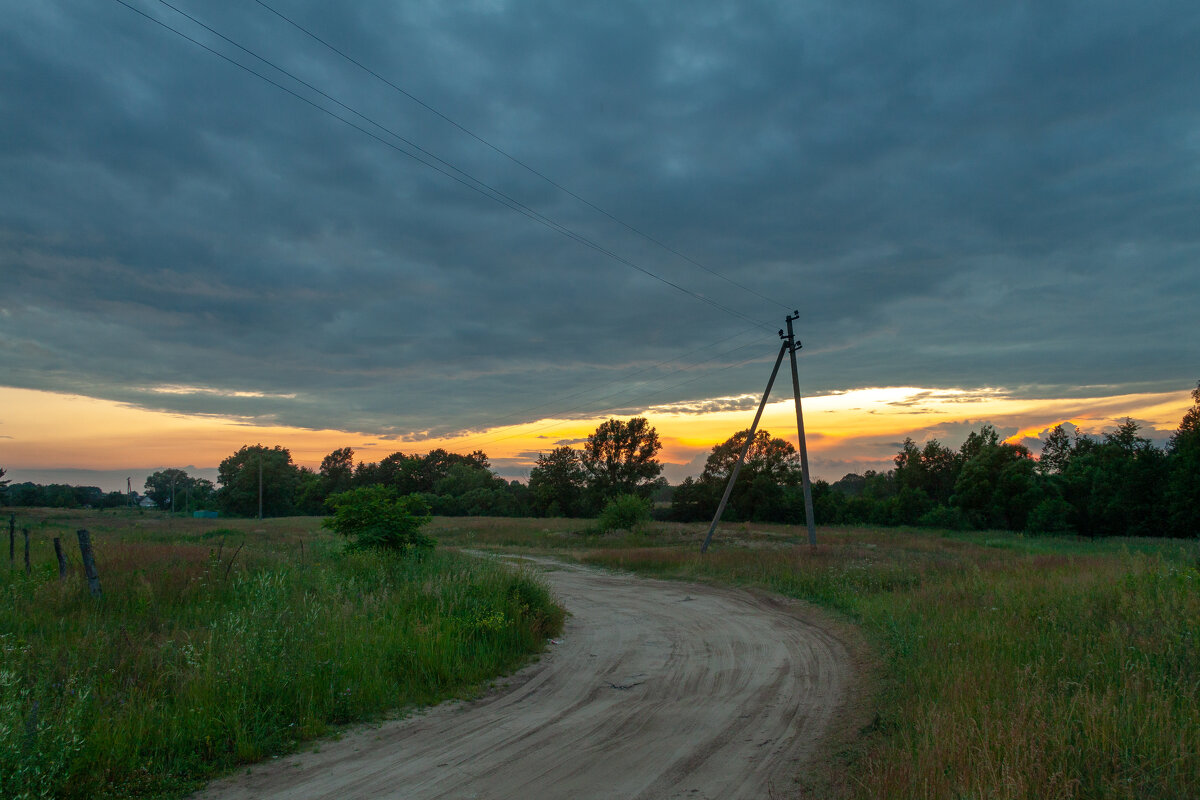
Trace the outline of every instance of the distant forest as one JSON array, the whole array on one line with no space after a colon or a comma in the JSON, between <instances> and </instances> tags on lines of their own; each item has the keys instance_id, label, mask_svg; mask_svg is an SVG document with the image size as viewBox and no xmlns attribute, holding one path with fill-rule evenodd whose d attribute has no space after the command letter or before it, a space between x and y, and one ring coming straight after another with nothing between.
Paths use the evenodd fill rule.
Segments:
<instances>
[{"instance_id":1,"label":"distant forest","mask_svg":"<svg viewBox=\"0 0 1200 800\"><path fill-rule=\"evenodd\" d=\"M1023 445L1005 443L994 428L985 424L954 451L935 440L920 445L907 438L888 472L851 473L832 483L820 480L811 485L816 522L826 525L924 526L945 529L998 529L1034 533L1193 537L1200 534L1200 382L1192 393L1194 401L1164 449L1155 446L1129 418L1102 436L1070 434L1058 425L1045 439L1038 459ZM157 472L145 479L146 496L161 510L212 509L239 516L255 516L260 508L265 516L325 515L329 497L356 487L383 485L402 495L418 494L436 515L594 517L611 500L629 494L655 501L654 518L686 522L711 520L749 431L742 431L714 447L700 476L671 487L661 476L658 433L643 417L604 421L578 450L563 446L539 455L527 483L506 480L493 473L485 453L455 454L439 448L420 456L396 452L376 463L355 462L352 448L341 448L327 455L317 471L295 465L286 447L245 446L220 464L218 486L177 469ZM799 457L791 443L759 430L751 444L724 517L728 521L804 523ZM129 495L88 487L0 482L0 505L108 508L130 504Z\"/></svg>"}]
</instances>

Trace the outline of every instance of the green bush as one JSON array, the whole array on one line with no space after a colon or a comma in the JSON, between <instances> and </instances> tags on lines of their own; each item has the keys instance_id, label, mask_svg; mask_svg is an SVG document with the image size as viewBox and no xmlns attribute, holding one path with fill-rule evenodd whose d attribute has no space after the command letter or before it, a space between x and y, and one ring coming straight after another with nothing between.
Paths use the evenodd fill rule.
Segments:
<instances>
[{"instance_id":1,"label":"green bush","mask_svg":"<svg viewBox=\"0 0 1200 800\"><path fill-rule=\"evenodd\" d=\"M610 499L601 512L598 520L600 529L604 531L623 530L634 530L639 524L650 520L652 503L649 499L631 494L624 494Z\"/></svg>"},{"instance_id":2,"label":"green bush","mask_svg":"<svg viewBox=\"0 0 1200 800\"><path fill-rule=\"evenodd\" d=\"M970 522L962 510L956 507L948 507L940 505L921 515L917 521L917 525L924 527L929 527L953 530L965 530L971 527Z\"/></svg>"},{"instance_id":3,"label":"green bush","mask_svg":"<svg viewBox=\"0 0 1200 800\"><path fill-rule=\"evenodd\" d=\"M331 496L326 502L335 515L323 521L322 526L348 538L350 549L427 550L435 545L435 540L419 530L431 520L429 504L420 496L415 494L400 497L393 488L376 485L354 489Z\"/></svg>"},{"instance_id":4,"label":"green bush","mask_svg":"<svg viewBox=\"0 0 1200 800\"><path fill-rule=\"evenodd\" d=\"M1027 522L1026 529L1032 533L1063 533L1071 530L1069 519L1071 512L1071 506L1061 498L1055 497L1047 497L1031 512Z\"/></svg>"}]
</instances>

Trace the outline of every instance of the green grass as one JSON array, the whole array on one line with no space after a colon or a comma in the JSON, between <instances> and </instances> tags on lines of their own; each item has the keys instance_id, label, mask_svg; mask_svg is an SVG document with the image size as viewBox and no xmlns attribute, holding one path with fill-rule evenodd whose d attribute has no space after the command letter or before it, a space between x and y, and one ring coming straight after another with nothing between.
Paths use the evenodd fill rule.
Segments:
<instances>
[{"instance_id":1,"label":"green grass","mask_svg":"<svg viewBox=\"0 0 1200 800\"><path fill-rule=\"evenodd\" d=\"M344 723L377 718L387 712L472 694L493 677L517 668L562 626L562 612L536 577L502 565L440 549L421 559L342 552L342 543L319 530L319 519L220 521L172 518L159 515L27 512L17 522L32 529L33 575L23 574L19 530L16 569L0 569L0 797L177 797L231 767L285 752ZM80 526L91 530L104 595L92 599L82 578L74 530ZM59 583L51 543L59 535L73 560L71 579Z\"/></svg>"},{"instance_id":2,"label":"green grass","mask_svg":"<svg viewBox=\"0 0 1200 800\"><path fill-rule=\"evenodd\" d=\"M523 542L517 524L483 520L442 521L443 540L543 549L590 563L657 576L757 586L822 605L860 626L876 648L881 676L871 702L878 715L845 756L839 795L858 798L1200 798L1200 548L1196 541L1023 536L1001 532L943 534L921 530L820 529L817 549L807 547L804 529L770 525L735 525L721 531L707 557L698 553L703 526L661 526L637 539L578 536L561 520L547 532L542 521L528 521Z\"/></svg>"}]
</instances>

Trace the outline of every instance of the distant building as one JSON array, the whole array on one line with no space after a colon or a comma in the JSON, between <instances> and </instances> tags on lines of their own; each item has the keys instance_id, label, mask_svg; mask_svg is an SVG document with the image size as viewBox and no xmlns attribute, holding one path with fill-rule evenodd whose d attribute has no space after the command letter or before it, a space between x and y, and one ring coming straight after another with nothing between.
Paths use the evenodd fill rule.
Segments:
<instances>
[{"instance_id":1,"label":"distant building","mask_svg":"<svg viewBox=\"0 0 1200 800\"><path fill-rule=\"evenodd\" d=\"M147 508L148 509L157 507L157 505L149 496L145 496L139 501L138 505L143 508Z\"/></svg>"}]
</instances>

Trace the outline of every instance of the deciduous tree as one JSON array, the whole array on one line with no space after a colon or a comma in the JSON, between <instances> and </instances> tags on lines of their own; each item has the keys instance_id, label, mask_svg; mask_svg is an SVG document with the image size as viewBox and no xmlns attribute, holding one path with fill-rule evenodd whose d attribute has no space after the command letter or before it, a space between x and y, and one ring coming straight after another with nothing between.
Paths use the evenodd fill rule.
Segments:
<instances>
[{"instance_id":1,"label":"deciduous tree","mask_svg":"<svg viewBox=\"0 0 1200 800\"><path fill-rule=\"evenodd\" d=\"M1043 442L1042 448L1039 460L1039 470L1044 474L1060 474L1064 472L1069 464L1073 449L1072 440L1060 423L1054 427Z\"/></svg>"},{"instance_id":2,"label":"deciduous tree","mask_svg":"<svg viewBox=\"0 0 1200 800\"><path fill-rule=\"evenodd\" d=\"M321 477L324 491L327 496L350 489L353 481L354 465L353 457L355 452L349 447L344 447L335 450L323 458L319 472Z\"/></svg>"},{"instance_id":3,"label":"deciduous tree","mask_svg":"<svg viewBox=\"0 0 1200 800\"><path fill-rule=\"evenodd\" d=\"M580 454L583 468L587 476L589 491L597 508L607 499L623 494L636 494L647 497L654 488L653 480L662 472L662 465L655 459L662 445L654 427L642 416L626 420L612 418L601 424L587 439Z\"/></svg>"},{"instance_id":4,"label":"deciduous tree","mask_svg":"<svg viewBox=\"0 0 1200 800\"><path fill-rule=\"evenodd\" d=\"M536 464L530 472L529 487L537 513L546 516L575 516L580 513L586 479L579 453L568 446L561 446L547 453L539 453Z\"/></svg>"},{"instance_id":5,"label":"deciduous tree","mask_svg":"<svg viewBox=\"0 0 1200 800\"><path fill-rule=\"evenodd\" d=\"M800 480L799 457L794 446L784 439L772 437L767 430L758 430L750 445L740 474L748 477L750 481L764 475L779 485L790 485ZM749 429L739 432L714 447L707 459L702 475L703 479L727 480L747 440Z\"/></svg>"},{"instance_id":6,"label":"deciduous tree","mask_svg":"<svg viewBox=\"0 0 1200 800\"><path fill-rule=\"evenodd\" d=\"M245 446L221 462L218 472L221 488L218 493L218 501L225 512L246 516L257 516L259 500L259 476L261 467L263 512L265 516L280 516L292 513L295 507L295 494L300 477L299 469L293 464L289 450L279 446L269 448L259 445Z\"/></svg>"}]
</instances>

